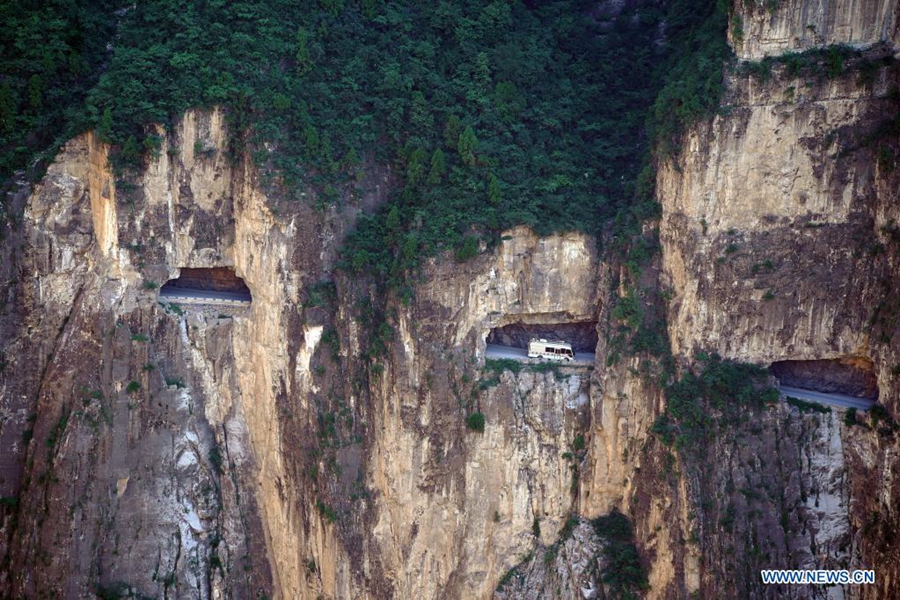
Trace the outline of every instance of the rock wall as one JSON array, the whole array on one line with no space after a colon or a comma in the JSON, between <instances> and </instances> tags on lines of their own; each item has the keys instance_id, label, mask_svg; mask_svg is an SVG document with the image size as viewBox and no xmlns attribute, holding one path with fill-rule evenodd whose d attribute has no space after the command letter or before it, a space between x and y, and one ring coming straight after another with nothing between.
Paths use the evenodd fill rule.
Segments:
<instances>
[{"instance_id":1,"label":"rock wall","mask_svg":"<svg viewBox=\"0 0 900 600\"><path fill-rule=\"evenodd\" d=\"M571 233L540 239L524 227L508 232L501 244L463 266L444 258L428 261L411 306L389 299L374 318L359 307L373 299L365 283L332 273L336 250L359 210L377 204L390 175L373 176L350 193L347 209L317 212L308 204L281 200L276 184L263 192L254 169L225 160L227 137L222 113L187 113L140 175L117 182L106 166L106 148L89 134L69 142L27 204L20 301L27 315L6 351L22 350L4 375L4 402L22 406L6 426L17 435L30 426L30 439L4 450L4 460L25 469L9 476L20 506L6 515L6 593L30 595L41 589L75 597L103 591L207 598L264 593L280 597L488 597L501 576L529 547L552 543L570 514L616 505L622 497L621 436L633 411L618 399L612 408L592 368L509 371L485 368L484 343L490 329L510 323L596 323L608 288L592 239ZM188 269L232 268L254 294L249 309L200 309L157 304L155 287ZM579 475L587 453L597 453L603 466L591 471L591 490L581 491ZM372 354L372 327L384 320L390 333L381 355ZM486 417L484 432L467 430L464 418L476 409ZM578 436L583 437L576 459L570 452ZM309 299L326 288L324 305Z\"/></svg>"},{"instance_id":2,"label":"rock wall","mask_svg":"<svg viewBox=\"0 0 900 600\"><path fill-rule=\"evenodd\" d=\"M681 156L661 168L658 182L665 210L660 227L665 271L676 294L668 320L674 353L688 355L700 348L716 349L728 357L754 362L781 360L867 356L878 351L872 347L870 320L894 274L891 253L883 251L894 244L888 225L899 220L895 198L897 174L878 163L878 142L866 143L897 111L897 101L889 94L896 80L897 69L885 67L871 86L857 86L857 74L851 71L835 80L807 81L781 71L765 84L750 76L732 75L728 78L727 114L703 123L688 134ZM883 370L879 376L884 388L890 387L890 375Z\"/></svg>"},{"instance_id":3,"label":"rock wall","mask_svg":"<svg viewBox=\"0 0 900 600\"><path fill-rule=\"evenodd\" d=\"M665 394L641 357L614 359L607 329L620 287L614 257L605 262L589 236L569 233L542 238L518 227L465 264L444 256L426 259L411 298L398 298L364 276L351 277L335 268L340 244L358 214L380 204L393 183L390 171L371 167L363 180L342 190L342 207L316 211L314 202L288 200L270 175L226 158L229 137L222 112L188 112L139 176L117 180L107 168L107 149L90 133L69 142L27 202L10 308L3 316L5 369L0 370L2 513L2 596L84 596L104 592L162 597L391 598L489 598L510 568L522 564L521 577L499 593L563 597L603 595L596 556L602 545L585 521L617 509L631 516L650 584L647 597L773 596L757 582L759 567L872 567L879 585L847 594L885 598L899 593L897 436L884 421L815 413L780 404L729 424L701 457L667 447L649 430L665 407ZM897 115L897 66L885 61L863 82L852 64L836 79L791 75L777 65L768 80L729 72L723 111L690 130L681 152L658 168L662 285L667 289L668 331L676 365L688 368L697 349L748 362L831 359L871 363L888 415L900 414L898 318L898 141L884 125ZM734 4L745 30L735 46L743 59L805 45L807 20L830 42L871 43L896 37L896 3L817 5L782 1L770 13L751 3ZM484 342L491 331L515 324L539 327L597 323L597 363L592 367L516 367L486 359ZM155 288L184 268L232 268L253 293L247 309L183 308L157 304Z\"/></svg>"},{"instance_id":4,"label":"rock wall","mask_svg":"<svg viewBox=\"0 0 900 600\"><path fill-rule=\"evenodd\" d=\"M898 139L889 124L900 111L896 96L897 66L876 48L871 54L845 63L843 73L831 79L808 72L796 76L776 63L767 77L728 71L723 111L690 129L680 152L659 167L657 189L663 212L660 228L665 286L673 292L668 314L669 335L676 358L687 366L696 350L715 351L727 358L766 365L775 361L835 359L845 363L874 364L881 401L895 420L900 412L897 365L897 321L892 310L900 277L896 200ZM665 570L672 577L655 585L650 595L679 597L697 590L701 596L776 597L780 591L759 585L759 568L872 568L879 574L876 586L847 587L838 592L863 599L897 595L896 557L897 497L897 432L866 416L866 426L845 426L842 410L825 415L805 414L781 406L732 424L701 457L675 453L650 445L638 478L648 492L633 495L632 512L654 571ZM834 3L816 8L815 3L781 2L767 14L759 6L736 2L735 11L743 17L744 41L731 38L741 59L806 47L794 24L810 20L824 36L816 45L839 42L870 44L895 35L897 3ZM864 78L861 72L867 58L880 66ZM817 591L791 589L793 597L816 597ZM662 479L672 482L668 493L653 485Z\"/></svg>"},{"instance_id":5,"label":"rock wall","mask_svg":"<svg viewBox=\"0 0 900 600\"><path fill-rule=\"evenodd\" d=\"M812 48L841 44L863 47L880 42L891 42L896 46L900 38L900 14L896 0L734 0L733 15L729 32L729 40L738 57L745 60L758 60L766 56L776 56L789 51L798 52Z\"/></svg>"}]
</instances>

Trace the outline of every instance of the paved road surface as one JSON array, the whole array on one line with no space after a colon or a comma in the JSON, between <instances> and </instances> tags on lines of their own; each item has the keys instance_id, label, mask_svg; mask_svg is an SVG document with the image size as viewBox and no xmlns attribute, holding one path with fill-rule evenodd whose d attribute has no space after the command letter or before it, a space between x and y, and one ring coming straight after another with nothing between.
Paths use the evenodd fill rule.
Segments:
<instances>
[{"instance_id":1,"label":"paved road surface","mask_svg":"<svg viewBox=\"0 0 900 600\"><path fill-rule=\"evenodd\" d=\"M540 359L529 359L527 355L527 350L522 348L510 347L494 344L487 344L486 355L487 358L503 358L519 360L542 360ZM591 353L580 353L575 353L575 357L574 361L568 363L562 362L560 364L568 364L572 365L577 364L594 364L595 354Z\"/></svg>"},{"instance_id":2,"label":"paved road surface","mask_svg":"<svg viewBox=\"0 0 900 600\"><path fill-rule=\"evenodd\" d=\"M807 401L810 401L842 408L856 408L860 410L868 410L874 405L874 400L839 394L821 392L786 386L779 386L780 392L785 395Z\"/></svg>"},{"instance_id":3,"label":"paved road surface","mask_svg":"<svg viewBox=\"0 0 900 600\"><path fill-rule=\"evenodd\" d=\"M200 290L184 288L165 288L160 290L159 299L171 302L176 302L180 301L192 303L231 304L236 303L249 304L251 300L250 295L244 293L207 290Z\"/></svg>"}]
</instances>

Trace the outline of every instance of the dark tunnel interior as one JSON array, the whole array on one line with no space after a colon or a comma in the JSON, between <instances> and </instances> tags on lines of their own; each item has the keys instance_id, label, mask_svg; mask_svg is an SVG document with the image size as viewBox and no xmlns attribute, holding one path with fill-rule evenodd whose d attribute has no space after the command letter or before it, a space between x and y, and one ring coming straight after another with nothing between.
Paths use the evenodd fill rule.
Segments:
<instances>
[{"instance_id":1,"label":"dark tunnel interior","mask_svg":"<svg viewBox=\"0 0 900 600\"><path fill-rule=\"evenodd\" d=\"M773 375L778 378L781 385L813 390L821 392L843 394L863 398L876 399L878 395L877 378L872 361L860 358L827 360L793 360L774 362L770 368Z\"/></svg>"},{"instance_id":2,"label":"dark tunnel interior","mask_svg":"<svg viewBox=\"0 0 900 600\"><path fill-rule=\"evenodd\" d=\"M570 343L575 352L594 353L598 342L597 321L585 321L583 322L547 324L537 324L515 323L492 329L487 336L487 343L520 348L527 348L529 340L533 338L541 338L555 340L560 340Z\"/></svg>"},{"instance_id":3,"label":"dark tunnel interior","mask_svg":"<svg viewBox=\"0 0 900 600\"><path fill-rule=\"evenodd\" d=\"M213 268L182 268L179 277L168 281L162 288L162 292L184 290L226 292L237 294L250 298L250 291L242 279L236 275L233 269L226 267L215 267Z\"/></svg>"}]
</instances>

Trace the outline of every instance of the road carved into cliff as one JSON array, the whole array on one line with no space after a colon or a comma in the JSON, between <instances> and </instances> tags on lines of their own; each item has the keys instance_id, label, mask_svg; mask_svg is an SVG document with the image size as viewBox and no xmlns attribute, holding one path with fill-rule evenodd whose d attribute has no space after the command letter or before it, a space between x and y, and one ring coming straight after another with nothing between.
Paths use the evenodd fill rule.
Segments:
<instances>
[{"instance_id":1,"label":"road carved into cliff","mask_svg":"<svg viewBox=\"0 0 900 600\"><path fill-rule=\"evenodd\" d=\"M779 386L779 390L783 395L807 401L810 401L833 406L840 408L855 408L859 410L869 410L874 404L874 400L833 393L827 393L786 386Z\"/></svg>"},{"instance_id":2,"label":"road carved into cliff","mask_svg":"<svg viewBox=\"0 0 900 600\"><path fill-rule=\"evenodd\" d=\"M159 300L171 303L190 304L202 304L236 306L249 306L251 302L251 298L249 294L238 292L192 289L186 288L164 288L160 290Z\"/></svg>"},{"instance_id":3,"label":"road carved into cliff","mask_svg":"<svg viewBox=\"0 0 900 600\"><path fill-rule=\"evenodd\" d=\"M532 362L554 362L540 359L530 359L527 354L527 350L523 348L512 347L494 344L487 344L486 349L486 357L497 359L509 359ZM576 352L574 355L574 360L569 362L560 362L561 365L593 365L595 360L595 353Z\"/></svg>"}]
</instances>

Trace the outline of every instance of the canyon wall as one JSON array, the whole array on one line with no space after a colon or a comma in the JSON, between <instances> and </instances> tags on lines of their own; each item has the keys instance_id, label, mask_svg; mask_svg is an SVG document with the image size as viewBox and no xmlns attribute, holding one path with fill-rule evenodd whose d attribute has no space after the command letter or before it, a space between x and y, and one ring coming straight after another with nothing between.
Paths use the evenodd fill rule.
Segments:
<instances>
[{"instance_id":1,"label":"canyon wall","mask_svg":"<svg viewBox=\"0 0 900 600\"><path fill-rule=\"evenodd\" d=\"M728 39L739 59L758 60L765 57L841 44L859 47L887 41L896 47L900 37L900 14L895 0L735 0Z\"/></svg>"},{"instance_id":2,"label":"canyon wall","mask_svg":"<svg viewBox=\"0 0 900 600\"><path fill-rule=\"evenodd\" d=\"M380 300L364 282L334 271L337 248L359 211L379 204L390 175L373 176L348 193L346 208L317 211L308 204L281 199L277 185L261 190L255 169L225 159L226 130L222 113L189 112L139 175L116 182L106 163L106 148L91 133L71 141L33 192L26 208L19 302L26 318L8 343L3 388L16 443L4 449L6 462L19 468L5 482L20 504L6 514L6 594L80 596L105 592L207 598L265 594L280 597L485 597L528 549L552 543L571 514L605 511L622 501L628 451L645 435L659 398L646 403L639 383L585 366L517 369L485 360L485 341L491 329L513 323L546 325L596 323L607 306L608 276L591 238L576 233L540 238L520 227L465 265L443 257L426 262L412 304ZM177 276L180 268L233 268L253 293L250 308L182 307L157 301L158 285ZM483 431L467 429L466 416L477 411L486 417ZM582 467L589 485L578 484Z\"/></svg>"},{"instance_id":3,"label":"canyon wall","mask_svg":"<svg viewBox=\"0 0 900 600\"><path fill-rule=\"evenodd\" d=\"M425 260L408 297L338 269L340 244L358 216L382 204L394 181L389 169L371 167L362 180L343 189L339 206L318 209L313 187L297 202L245 159L228 158L228 131L222 111L186 113L139 175L115 178L108 168L106 146L89 133L69 142L27 199L4 316L0 470L4 596L131 594L156 597L419 598L605 597L603 541L588 522L617 509L630 517L649 582L647 597L774 597L784 591L760 586L759 568L875 568L877 586L844 589L851 598L899 595L898 433L868 416L852 426L842 411L816 412L782 403L745 412L698 454L667 446L649 431L667 404L658 379L647 374L647 357L613 354L611 310L625 294L617 258L584 234L564 233L543 238L517 227L464 264L446 254ZM666 294L667 333L678 372L693 368L699 350L746 362L828 359L871 364L886 413L900 417L898 172L897 75L890 46L867 55L875 70L850 61L835 77L790 73L777 63L767 77L729 70L722 110L689 130L679 152L660 161L657 184L661 254L648 272ZM897 3L765 4L737 2L743 37L731 39L741 59L837 42L867 45L896 39ZM486 337L497 327L585 324L598 327L594 366L524 365L487 357ZM158 301L157 288L185 268L232 268L253 293L250 308L182 307ZM822 39L803 37L811 23Z\"/></svg>"},{"instance_id":4,"label":"canyon wall","mask_svg":"<svg viewBox=\"0 0 900 600\"><path fill-rule=\"evenodd\" d=\"M656 184L663 211L660 227L664 268L663 285L672 291L668 312L669 335L675 357L688 365L697 351L715 351L723 357L766 365L781 360L832 360L873 366L881 401L895 420L900 412L896 294L900 280L896 159L899 139L893 124L900 109L896 95L898 76L891 46L876 45L858 57L845 60L839 74L808 68L797 71L775 61L767 72L737 69L726 73L726 90L719 113L689 129L680 151L662 163ZM775 597L786 590L760 586L758 571L763 568L873 568L878 585L843 588L852 597L890 597L900 592L896 575L898 507L896 426L882 426L874 416L867 426L849 425L836 414L816 415L783 406L750 415L747 423L733 423L703 456L679 455L679 471L687 478L688 496L696 521L672 534L699 550L702 566L698 588L702 596ZM824 37L817 44L845 42L866 46L895 36L896 3L867 3L864 11L851 2L816 8L815 3L784 2L765 14L758 6L735 4L744 17L744 41L732 39L739 57L747 58L807 47L794 38L793 24L813 14ZM652 549L654 514L671 502L672 494L657 491L634 507L636 522ZM688 575L676 576L665 595L680 595L694 588ZM795 598L824 596L835 591L790 589ZM673 468L657 458L656 479ZM693 560L676 560L673 568L688 571ZM867 27L853 25L864 17Z\"/></svg>"}]
</instances>

